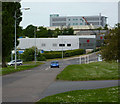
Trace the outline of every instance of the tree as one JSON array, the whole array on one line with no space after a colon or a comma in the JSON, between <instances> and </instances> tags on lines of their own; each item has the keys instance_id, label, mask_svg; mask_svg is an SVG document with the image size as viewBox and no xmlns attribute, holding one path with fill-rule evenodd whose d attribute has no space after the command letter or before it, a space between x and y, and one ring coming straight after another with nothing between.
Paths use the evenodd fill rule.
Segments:
<instances>
[{"instance_id":1,"label":"tree","mask_svg":"<svg viewBox=\"0 0 120 104\"><path fill-rule=\"evenodd\" d=\"M31 47L33 48L29 48L25 50L21 57L22 57L23 61L34 61L35 49L35 47Z\"/></svg>"},{"instance_id":2,"label":"tree","mask_svg":"<svg viewBox=\"0 0 120 104\"><path fill-rule=\"evenodd\" d=\"M37 52L36 50L37 60L38 61L45 61L46 60L44 56L40 53L36 47L33 47L31 48L26 49L22 55L21 56L24 62L25 61L34 61L35 59L35 48L36 48Z\"/></svg>"},{"instance_id":3,"label":"tree","mask_svg":"<svg viewBox=\"0 0 120 104\"><path fill-rule=\"evenodd\" d=\"M74 35L74 31L73 28L63 28L65 29L61 30L62 31L62 35Z\"/></svg>"},{"instance_id":4,"label":"tree","mask_svg":"<svg viewBox=\"0 0 120 104\"><path fill-rule=\"evenodd\" d=\"M17 19L17 23L16 26L18 31L20 21L23 19L20 17L22 14L20 10L21 6L19 2L3 2L2 5L2 67L6 67L6 61L7 55L8 57L11 51L14 47L14 32L15 28L14 30L15 26L14 28L15 20L14 16L15 14L15 10L17 13L16 17L19 19ZM18 34L17 37L18 39ZM17 43L18 45L18 42Z\"/></svg>"},{"instance_id":5,"label":"tree","mask_svg":"<svg viewBox=\"0 0 120 104\"><path fill-rule=\"evenodd\" d=\"M46 38L51 37L51 34L48 34L48 32L47 28L46 28L42 26L38 27L38 29L36 33L37 34L37 38Z\"/></svg>"},{"instance_id":6,"label":"tree","mask_svg":"<svg viewBox=\"0 0 120 104\"><path fill-rule=\"evenodd\" d=\"M25 36L29 37L30 38L34 38L34 32L36 31L37 27L32 25L28 25L25 29L23 29L22 35Z\"/></svg>"},{"instance_id":7,"label":"tree","mask_svg":"<svg viewBox=\"0 0 120 104\"><path fill-rule=\"evenodd\" d=\"M117 24L115 28L116 29L111 30L109 34L108 33L105 37L104 47L103 45L101 52L103 53L101 53L103 58L107 61L116 60L120 60L120 56L119 58L120 52L120 45L119 47L120 43L120 24Z\"/></svg>"},{"instance_id":8,"label":"tree","mask_svg":"<svg viewBox=\"0 0 120 104\"><path fill-rule=\"evenodd\" d=\"M106 24L104 28L104 30L108 30L108 25Z\"/></svg>"}]
</instances>

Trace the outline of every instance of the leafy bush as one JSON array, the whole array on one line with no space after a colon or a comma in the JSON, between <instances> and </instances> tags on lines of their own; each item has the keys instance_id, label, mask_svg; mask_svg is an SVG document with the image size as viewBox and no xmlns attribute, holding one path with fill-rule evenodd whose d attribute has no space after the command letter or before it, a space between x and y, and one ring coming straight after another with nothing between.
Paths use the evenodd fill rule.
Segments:
<instances>
[{"instance_id":1,"label":"leafy bush","mask_svg":"<svg viewBox=\"0 0 120 104\"><path fill-rule=\"evenodd\" d=\"M62 51L45 51L43 55L46 59L48 59L61 58L62 56ZM64 57L68 57L78 55L80 55L85 53L85 50L81 49L74 49L76 50L71 50L63 51L63 55Z\"/></svg>"},{"instance_id":2,"label":"leafy bush","mask_svg":"<svg viewBox=\"0 0 120 104\"><path fill-rule=\"evenodd\" d=\"M37 56L37 61L46 61L46 59L41 53L40 55L40 51Z\"/></svg>"},{"instance_id":3,"label":"leafy bush","mask_svg":"<svg viewBox=\"0 0 120 104\"><path fill-rule=\"evenodd\" d=\"M30 48L26 49L22 55L23 62L24 61L33 61L34 60L34 56L35 52L34 48Z\"/></svg>"},{"instance_id":4,"label":"leafy bush","mask_svg":"<svg viewBox=\"0 0 120 104\"><path fill-rule=\"evenodd\" d=\"M35 53L35 47L30 48L26 49L22 55L23 62L24 61L34 61ZM36 51L37 59L37 61L45 61L47 59L43 56L41 56L43 55L39 53L41 52ZM36 48L36 50L37 50L37 49Z\"/></svg>"}]
</instances>

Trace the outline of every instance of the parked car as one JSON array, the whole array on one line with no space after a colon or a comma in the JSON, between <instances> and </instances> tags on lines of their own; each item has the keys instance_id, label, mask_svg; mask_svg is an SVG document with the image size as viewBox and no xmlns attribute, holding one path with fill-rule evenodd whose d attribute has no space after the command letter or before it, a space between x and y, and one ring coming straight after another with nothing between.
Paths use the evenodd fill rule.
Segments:
<instances>
[{"instance_id":1,"label":"parked car","mask_svg":"<svg viewBox=\"0 0 120 104\"><path fill-rule=\"evenodd\" d=\"M11 66L15 65L15 60L13 60L9 62L8 61L7 65ZM18 65L22 65L23 63L23 61L21 60L16 60L16 64Z\"/></svg>"},{"instance_id":2,"label":"parked car","mask_svg":"<svg viewBox=\"0 0 120 104\"><path fill-rule=\"evenodd\" d=\"M59 67L59 62L57 61L52 61L50 65L51 68L56 67L60 68Z\"/></svg>"}]
</instances>

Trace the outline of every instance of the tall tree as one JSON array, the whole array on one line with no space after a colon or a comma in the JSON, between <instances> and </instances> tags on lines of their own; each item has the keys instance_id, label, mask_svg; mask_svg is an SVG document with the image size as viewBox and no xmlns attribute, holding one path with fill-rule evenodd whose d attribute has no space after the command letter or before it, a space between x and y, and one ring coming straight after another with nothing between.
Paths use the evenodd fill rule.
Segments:
<instances>
[{"instance_id":1,"label":"tall tree","mask_svg":"<svg viewBox=\"0 0 120 104\"><path fill-rule=\"evenodd\" d=\"M107 61L116 60L120 60L120 56L119 58L120 54L120 24L117 24L115 28L116 29L111 30L110 33L105 36L105 43L103 47L102 48L102 57Z\"/></svg>"},{"instance_id":2,"label":"tall tree","mask_svg":"<svg viewBox=\"0 0 120 104\"><path fill-rule=\"evenodd\" d=\"M28 25L23 31L22 33L25 37L26 36L30 38L34 38L34 32L36 31L37 27L32 25Z\"/></svg>"},{"instance_id":3,"label":"tall tree","mask_svg":"<svg viewBox=\"0 0 120 104\"><path fill-rule=\"evenodd\" d=\"M14 39L15 35L14 37L15 31L15 26L14 28L15 24L14 26L15 22L15 10L16 12L17 24L16 22L17 31L19 28L19 24L22 19L20 16L22 15L21 11L20 10L21 6L19 2L3 2L2 5L2 67L6 67L6 59L11 52L12 49L14 49L14 45L15 37ZM17 37L18 39L18 36ZM18 45L18 42L17 43Z\"/></svg>"}]
</instances>

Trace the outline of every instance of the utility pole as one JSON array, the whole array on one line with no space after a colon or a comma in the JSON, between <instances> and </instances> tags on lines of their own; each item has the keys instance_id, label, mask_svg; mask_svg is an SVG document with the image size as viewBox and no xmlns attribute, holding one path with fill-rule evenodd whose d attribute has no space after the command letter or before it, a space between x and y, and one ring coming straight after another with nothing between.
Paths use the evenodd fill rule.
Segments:
<instances>
[{"instance_id":1,"label":"utility pole","mask_svg":"<svg viewBox=\"0 0 120 104\"><path fill-rule=\"evenodd\" d=\"M17 10L15 10L14 19L15 17L15 69L17 69L17 63L16 62L17 58L16 49L17 51L16 46L16 25L17 17L16 16ZM29 10L31 8L23 8L20 10Z\"/></svg>"},{"instance_id":2,"label":"utility pole","mask_svg":"<svg viewBox=\"0 0 120 104\"><path fill-rule=\"evenodd\" d=\"M62 65L63 63L63 26L62 24L61 28L62 40Z\"/></svg>"},{"instance_id":3,"label":"utility pole","mask_svg":"<svg viewBox=\"0 0 120 104\"><path fill-rule=\"evenodd\" d=\"M34 53L35 59L35 65L36 63L36 31L34 27L34 32L35 44L35 55Z\"/></svg>"},{"instance_id":4,"label":"utility pole","mask_svg":"<svg viewBox=\"0 0 120 104\"><path fill-rule=\"evenodd\" d=\"M17 61L16 54L16 18L17 20L16 15L16 10L15 12L15 70L17 68L16 59Z\"/></svg>"}]
</instances>

